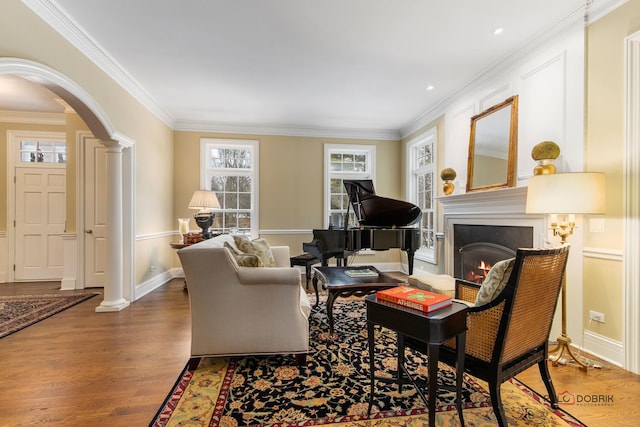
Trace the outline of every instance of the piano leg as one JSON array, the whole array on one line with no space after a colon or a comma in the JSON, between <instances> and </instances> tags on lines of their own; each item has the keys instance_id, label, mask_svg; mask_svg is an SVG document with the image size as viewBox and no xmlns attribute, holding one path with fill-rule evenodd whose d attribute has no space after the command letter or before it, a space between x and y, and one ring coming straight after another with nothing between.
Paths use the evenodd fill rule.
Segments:
<instances>
[{"instance_id":1,"label":"piano leg","mask_svg":"<svg viewBox=\"0 0 640 427\"><path fill-rule=\"evenodd\" d=\"M409 275L412 275L413 273L414 261L414 257L415 251L408 250L407 252L408 264Z\"/></svg>"},{"instance_id":2,"label":"piano leg","mask_svg":"<svg viewBox=\"0 0 640 427\"><path fill-rule=\"evenodd\" d=\"M313 276L312 283L315 293L316 298L315 303L313 307L316 308L318 307L319 303L318 281L317 275L318 274L314 274ZM325 261L323 259L322 265L326 267L326 265L324 265Z\"/></svg>"}]
</instances>

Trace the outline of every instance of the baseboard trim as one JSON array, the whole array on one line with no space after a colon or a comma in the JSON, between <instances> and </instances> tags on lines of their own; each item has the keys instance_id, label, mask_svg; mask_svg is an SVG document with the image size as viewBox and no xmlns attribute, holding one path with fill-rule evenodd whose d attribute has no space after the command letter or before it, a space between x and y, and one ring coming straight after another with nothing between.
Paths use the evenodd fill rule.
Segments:
<instances>
[{"instance_id":1,"label":"baseboard trim","mask_svg":"<svg viewBox=\"0 0 640 427\"><path fill-rule=\"evenodd\" d=\"M135 301L172 280L172 279L176 278L185 277L181 268L173 268L159 274L140 284L135 288L133 301Z\"/></svg>"},{"instance_id":2,"label":"baseboard trim","mask_svg":"<svg viewBox=\"0 0 640 427\"><path fill-rule=\"evenodd\" d=\"M623 367L624 363L624 346L622 342L616 341L590 331L585 330L583 334L584 341L583 342L583 350L608 362L619 367Z\"/></svg>"},{"instance_id":3,"label":"baseboard trim","mask_svg":"<svg viewBox=\"0 0 640 427\"><path fill-rule=\"evenodd\" d=\"M67 279L63 278L61 281L61 286L60 290L75 290L76 288L76 282L75 278Z\"/></svg>"}]
</instances>

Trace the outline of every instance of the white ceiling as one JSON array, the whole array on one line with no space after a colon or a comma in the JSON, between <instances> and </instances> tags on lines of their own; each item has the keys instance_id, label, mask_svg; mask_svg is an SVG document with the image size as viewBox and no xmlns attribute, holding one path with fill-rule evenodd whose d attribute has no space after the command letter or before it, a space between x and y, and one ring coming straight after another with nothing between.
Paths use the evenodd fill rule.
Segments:
<instances>
[{"instance_id":1,"label":"white ceiling","mask_svg":"<svg viewBox=\"0 0 640 427\"><path fill-rule=\"evenodd\" d=\"M361 130L397 133L442 104L467 85L534 42L571 22L583 19L585 0L483 0L270 0L266 1L224 0L22 0L45 19L54 11L68 26L77 27L90 42L82 50L167 123L176 129L225 127L238 129L263 126L304 129ZM0 109L60 111L60 105L36 94L12 99L0 89ZM30 85L10 77L10 85L26 90ZM497 36L492 32L500 26L505 31Z\"/></svg>"}]
</instances>

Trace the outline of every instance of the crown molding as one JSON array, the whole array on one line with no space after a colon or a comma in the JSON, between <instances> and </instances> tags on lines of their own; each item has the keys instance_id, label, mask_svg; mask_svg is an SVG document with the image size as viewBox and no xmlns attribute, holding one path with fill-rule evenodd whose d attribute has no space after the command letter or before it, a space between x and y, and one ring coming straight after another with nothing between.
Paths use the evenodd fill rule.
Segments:
<instances>
[{"instance_id":1,"label":"crown molding","mask_svg":"<svg viewBox=\"0 0 640 427\"><path fill-rule=\"evenodd\" d=\"M68 16L55 0L22 0L29 8L125 89L129 93L173 130L182 130L277 135L388 140L395 140L409 136L434 120L463 93L477 87L489 78L508 68L531 51L580 20L584 20L584 25L590 24L629 0L585 0L584 4L574 9L558 22L538 34L522 47L499 60L492 66L482 71L466 84L430 109L419 115L397 130L336 129L293 126L266 125L184 121L179 121L174 118L116 61L101 48L99 44L85 33L81 26Z\"/></svg>"},{"instance_id":2,"label":"crown molding","mask_svg":"<svg viewBox=\"0 0 640 427\"><path fill-rule=\"evenodd\" d=\"M480 72L466 84L434 106L407 123L400 130L400 138L405 138L435 120L464 93L478 88L489 79L508 69L534 51L538 49L554 37L566 31L581 22L586 26L596 21L627 2L629 0L585 0L585 3L572 10L564 17L554 24L540 32L525 43L519 48L499 59L492 65Z\"/></svg>"},{"instance_id":3,"label":"crown molding","mask_svg":"<svg viewBox=\"0 0 640 427\"><path fill-rule=\"evenodd\" d=\"M162 121L170 127L174 125L175 119L158 104L152 96L112 57L104 51L100 45L94 40L72 19L66 13L54 0L22 0L22 2L101 69Z\"/></svg>"},{"instance_id":4,"label":"crown molding","mask_svg":"<svg viewBox=\"0 0 640 427\"><path fill-rule=\"evenodd\" d=\"M41 125L55 125L64 126L66 123L66 117L64 113L49 113L35 112L17 111L5 110L0 112L0 122L9 123L34 124Z\"/></svg>"},{"instance_id":5,"label":"crown molding","mask_svg":"<svg viewBox=\"0 0 640 427\"><path fill-rule=\"evenodd\" d=\"M223 123L188 121L177 121L173 130L182 131L225 133L260 135L274 135L287 136L310 137L338 138L349 139L389 140L398 141L401 133L397 130L379 130L336 128L305 127L289 125L259 125L243 123Z\"/></svg>"}]
</instances>

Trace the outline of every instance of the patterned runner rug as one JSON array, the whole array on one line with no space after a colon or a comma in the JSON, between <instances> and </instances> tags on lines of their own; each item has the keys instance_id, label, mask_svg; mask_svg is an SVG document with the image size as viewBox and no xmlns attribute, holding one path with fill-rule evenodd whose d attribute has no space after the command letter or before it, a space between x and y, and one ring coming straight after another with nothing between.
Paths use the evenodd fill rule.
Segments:
<instances>
[{"instance_id":1,"label":"patterned runner rug","mask_svg":"<svg viewBox=\"0 0 640 427\"><path fill-rule=\"evenodd\" d=\"M364 300L354 298L335 301L334 310L338 339L328 341L328 325L324 305L313 311L310 326L311 347L306 366L297 367L291 355L254 357L204 358L195 370L185 369L149 426L210 426L214 427L259 426L415 426L429 425L426 406L412 385L404 385L400 394L396 385L376 381L375 401L371 416L367 415L369 392L369 363ZM543 398L521 383L515 380L503 384L501 389L503 403L510 426L584 426L581 422L562 410L552 410ZM496 426L486 383L465 374L463 390L465 424L469 426ZM455 406L455 393L441 386L455 384L455 372L441 363L438 381L436 425L460 425ZM383 329L376 339L376 368L378 376L393 377L397 368L395 334ZM416 378L424 380L427 368L424 355L407 350L406 365Z\"/></svg>"},{"instance_id":2,"label":"patterned runner rug","mask_svg":"<svg viewBox=\"0 0 640 427\"><path fill-rule=\"evenodd\" d=\"M72 306L99 294L97 293L87 293L79 294L75 293L73 294L56 294L34 295L6 296L0 296L0 338L4 337L62 311Z\"/></svg>"}]
</instances>

